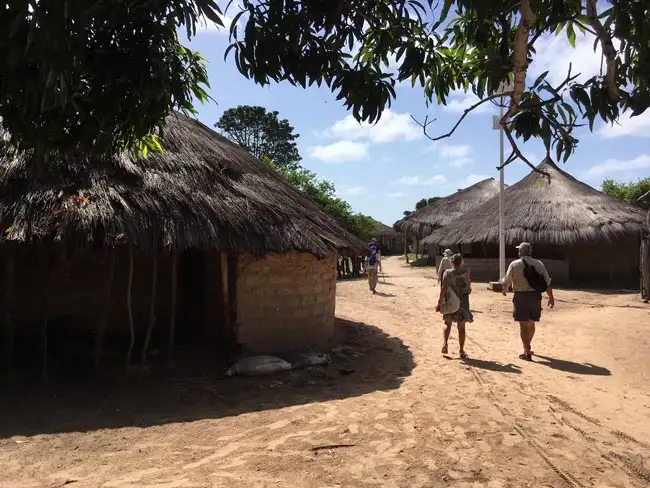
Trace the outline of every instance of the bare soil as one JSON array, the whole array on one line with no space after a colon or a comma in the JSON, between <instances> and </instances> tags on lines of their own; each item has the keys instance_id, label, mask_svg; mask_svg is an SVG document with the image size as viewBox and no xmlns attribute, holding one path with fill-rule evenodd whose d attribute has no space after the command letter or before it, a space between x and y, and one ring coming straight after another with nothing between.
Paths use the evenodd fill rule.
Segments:
<instances>
[{"instance_id":1,"label":"bare soil","mask_svg":"<svg viewBox=\"0 0 650 488\"><path fill-rule=\"evenodd\" d=\"M0 409L0 486L13 488L70 487L144 488L209 487L462 487L466 488L583 487L641 487L650 485L650 358L650 308L632 294L556 290L556 310L545 312L534 341L535 363L519 361L518 326L512 322L510 300L476 283L471 300L476 322L468 326L467 361L458 360L454 331L448 357L440 355L442 323L434 308L438 290L433 268L412 269L396 258L384 259L385 279L380 280L379 294L372 296L363 280L338 283L337 312L344 347L335 349L331 366L263 378L223 378L212 370L178 371L113 382L50 383L37 389L3 391Z\"/></svg>"}]
</instances>

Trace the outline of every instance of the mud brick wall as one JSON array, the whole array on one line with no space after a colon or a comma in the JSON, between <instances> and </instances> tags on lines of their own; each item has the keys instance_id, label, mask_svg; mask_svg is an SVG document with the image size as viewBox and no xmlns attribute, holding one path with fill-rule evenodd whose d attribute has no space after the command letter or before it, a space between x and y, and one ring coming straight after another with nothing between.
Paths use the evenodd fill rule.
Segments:
<instances>
[{"instance_id":1,"label":"mud brick wall","mask_svg":"<svg viewBox=\"0 0 650 488\"><path fill-rule=\"evenodd\" d=\"M336 297L336 252L331 252L327 259L320 260L310 254L294 253L284 254L272 253L258 261L247 255L240 258L237 286L237 339L246 353L273 353L326 345L334 334L335 301Z\"/></svg>"}]
</instances>

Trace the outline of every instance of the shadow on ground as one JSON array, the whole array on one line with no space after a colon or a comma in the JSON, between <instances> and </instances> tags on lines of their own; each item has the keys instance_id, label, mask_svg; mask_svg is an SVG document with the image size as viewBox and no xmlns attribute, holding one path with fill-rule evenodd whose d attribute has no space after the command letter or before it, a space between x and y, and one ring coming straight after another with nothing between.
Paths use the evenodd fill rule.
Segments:
<instances>
[{"instance_id":1,"label":"shadow on ground","mask_svg":"<svg viewBox=\"0 0 650 488\"><path fill-rule=\"evenodd\" d=\"M578 363L535 354L535 359L537 363L552 368L552 369L569 373L581 375L608 376L612 374L609 369L588 363Z\"/></svg>"},{"instance_id":2,"label":"shadow on ground","mask_svg":"<svg viewBox=\"0 0 650 488\"><path fill-rule=\"evenodd\" d=\"M226 378L222 376L225 364L218 366L191 350L178 359L177 364L184 365L173 370L154 368L151 373L132 376L115 375L108 379L81 379L75 375L57 376L44 384L15 385L0 392L0 437L68 432L81 432L107 428L144 427L205 419L215 419L247 413L310 403L355 397L377 391L398 389L406 376L410 376L415 366L413 355L400 339L390 336L375 326L337 319L339 346L331 350L332 362L328 367L289 372L266 377L244 378Z\"/></svg>"}]
</instances>

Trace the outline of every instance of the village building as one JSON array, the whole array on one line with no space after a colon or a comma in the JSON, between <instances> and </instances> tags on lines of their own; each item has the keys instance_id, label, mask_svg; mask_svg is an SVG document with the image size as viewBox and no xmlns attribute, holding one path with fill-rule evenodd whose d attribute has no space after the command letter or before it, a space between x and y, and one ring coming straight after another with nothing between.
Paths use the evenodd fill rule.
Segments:
<instances>
[{"instance_id":1,"label":"village building","mask_svg":"<svg viewBox=\"0 0 650 488\"><path fill-rule=\"evenodd\" d=\"M419 251L420 241L436 230L444 227L469 211L479 206L499 193L499 183L493 177L478 182L464 189L460 189L456 192L419 209L393 224L393 228L407 239L415 250ZM434 243L427 245L425 249L429 257L429 261L433 264L440 253L437 245Z\"/></svg>"},{"instance_id":2,"label":"village building","mask_svg":"<svg viewBox=\"0 0 650 488\"><path fill-rule=\"evenodd\" d=\"M0 223L3 231L0 247L0 289L2 293L3 353L9 365L18 354L16 347L28 342L43 350L43 363L53 351L48 351L48 337L64 337L64 342L82 341L97 364L107 353L107 344L117 344L118 354L128 363L146 361L148 346L154 342L171 355L177 339L188 338L223 352L270 353L327 345L335 333L335 297L338 254L359 255L365 244L341 228L330 216L252 155L199 122L179 114L170 115L161 138L163 151L136 160L125 153L101 159L83 157L61 158L51 154L46 162L35 162L29 155L2 145L0 156Z\"/></svg>"},{"instance_id":3,"label":"village building","mask_svg":"<svg viewBox=\"0 0 650 488\"><path fill-rule=\"evenodd\" d=\"M507 259L511 260L516 257L515 245L524 241L532 243L534 256L543 260L555 283L579 282L583 285L639 287L639 253L645 214L639 207L603 193L569 175L549 159L545 159L537 168L524 178L504 191L504 223ZM425 244L444 246L463 253L474 280L481 281L497 280L499 271L499 195L467 213L424 239Z\"/></svg>"}]
</instances>

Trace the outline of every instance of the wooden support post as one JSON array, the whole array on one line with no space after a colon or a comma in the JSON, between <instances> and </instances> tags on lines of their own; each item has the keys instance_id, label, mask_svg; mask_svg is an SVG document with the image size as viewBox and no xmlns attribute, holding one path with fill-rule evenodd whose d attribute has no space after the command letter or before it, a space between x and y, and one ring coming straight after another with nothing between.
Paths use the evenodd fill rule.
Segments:
<instances>
[{"instance_id":1,"label":"wooden support post","mask_svg":"<svg viewBox=\"0 0 650 488\"><path fill-rule=\"evenodd\" d=\"M42 348L42 377L46 378L48 370L48 333L49 311L49 299L51 283L50 258L50 249L45 246L40 250L41 271L40 322L40 332Z\"/></svg>"},{"instance_id":2,"label":"wooden support post","mask_svg":"<svg viewBox=\"0 0 650 488\"><path fill-rule=\"evenodd\" d=\"M108 323L108 316L110 308L111 294L115 271L116 253L114 247L106 250L108 260L107 265L106 275L103 293L103 301L99 311L97 331L95 338L95 344L94 363L95 367L99 366L102 357L105 334Z\"/></svg>"},{"instance_id":3,"label":"wooden support post","mask_svg":"<svg viewBox=\"0 0 650 488\"><path fill-rule=\"evenodd\" d=\"M229 284L228 253L221 251L220 256L221 286L222 292L223 314L222 318L226 326L226 330L230 330L234 326L230 322L230 317L229 310L230 306L229 297Z\"/></svg>"},{"instance_id":4,"label":"wooden support post","mask_svg":"<svg viewBox=\"0 0 650 488\"><path fill-rule=\"evenodd\" d=\"M237 288L238 270L239 264L237 255L229 254L227 259L228 263L227 267L228 271L228 309L229 319L228 321L229 327L228 331L230 336L230 340L234 342L237 338L237 327L238 311L237 302L238 298L237 293Z\"/></svg>"},{"instance_id":5,"label":"wooden support post","mask_svg":"<svg viewBox=\"0 0 650 488\"><path fill-rule=\"evenodd\" d=\"M177 293L178 281L177 277L178 271L178 254L172 249L171 260L171 292L170 315L170 319L168 339L167 356L168 360L172 358L174 350L176 321L177 309Z\"/></svg>"},{"instance_id":6,"label":"wooden support post","mask_svg":"<svg viewBox=\"0 0 650 488\"><path fill-rule=\"evenodd\" d=\"M134 261L133 248L129 245L129 264L126 291L126 302L128 318L129 332L129 346L127 352L125 363L126 369L130 367L135 341L135 331L132 304L132 287L134 267Z\"/></svg>"},{"instance_id":7,"label":"wooden support post","mask_svg":"<svg viewBox=\"0 0 650 488\"><path fill-rule=\"evenodd\" d=\"M14 284L15 274L15 249L13 243L4 246L6 250L5 263L5 276L4 313L4 327L5 359L7 372L11 372L13 368L14 336L13 323L13 310L14 306L13 299L15 283Z\"/></svg>"},{"instance_id":8,"label":"wooden support post","mask_svg":"<svg viewBox=\"0 0 650 488\"><path fill-rule=\"evenodd\" d=\"M144 341L142 348L140 362L142 367L146 366L146 361L148 349L155 321L156 294L157 288L158 264L158 258L155 256L152 263L152 276L150 297L149 320Z\"/></svg>"},{"instance_id":9,"label":"wooden support post","mask_svg":"<svg viewBox=\"0 0 650 488\"><path fill-rule=\"evenodd\" d=\"M404 236L404 252L406 263L407 264L409 264L408 249L408 236L406 227L406 223L405 225Z\"/></svg>"}]
</instances>

